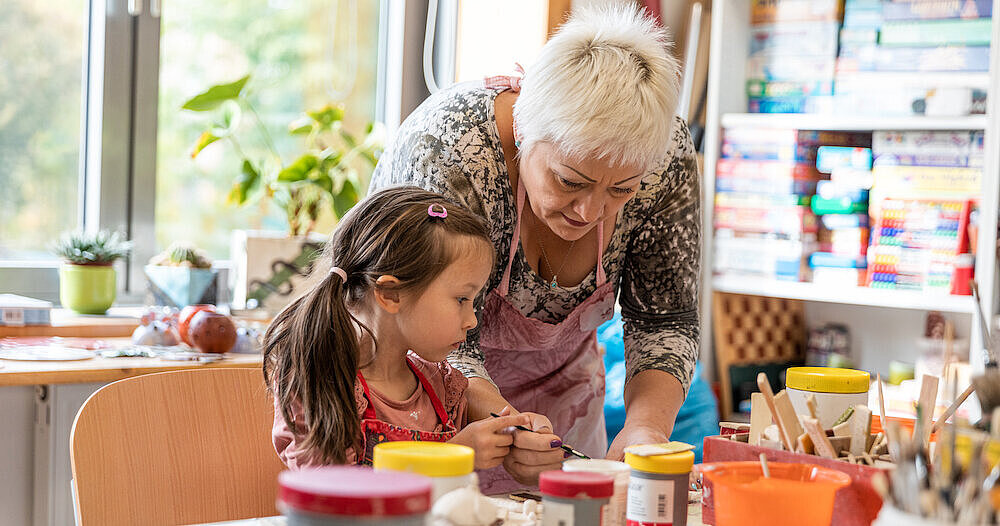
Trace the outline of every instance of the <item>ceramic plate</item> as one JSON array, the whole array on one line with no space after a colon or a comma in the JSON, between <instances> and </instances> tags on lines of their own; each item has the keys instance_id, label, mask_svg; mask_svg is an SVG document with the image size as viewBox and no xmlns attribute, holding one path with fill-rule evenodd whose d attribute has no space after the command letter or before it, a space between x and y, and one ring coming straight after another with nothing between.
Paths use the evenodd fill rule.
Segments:
<instances>
[{"instance_id":1,"label":"ceramic plate","mask_svg":"<svg viewBox=\"0 0 1000 526\"><path fill-rule=\"evenodd\" d=\"M69 361L90 359L96 357L92 351L81 349L63 348L47 346L29 346L23 345L10 348L4 348L0 347L0 359L13 360L38 361Z\"/></svg>"}]
</instances>

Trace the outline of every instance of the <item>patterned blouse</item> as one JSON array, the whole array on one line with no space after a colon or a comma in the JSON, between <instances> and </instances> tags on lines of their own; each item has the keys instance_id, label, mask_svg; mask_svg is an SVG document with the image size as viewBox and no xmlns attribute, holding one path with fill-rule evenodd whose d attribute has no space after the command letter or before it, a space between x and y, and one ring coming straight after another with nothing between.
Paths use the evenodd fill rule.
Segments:
<instances>
[{"instance_id":1,"label":"patterned blouse","mask_svg":"<svg viewBox=\"0 0 1000 526\"><path fill-rule=\"evenodd\" d=\"M699 341L698 295L699 291L701 218L699 177L694 149L686 124L677 117L666 157L645 176L635 196L623 208L603 260L609 282L613 282L623 318L626 355L626 382L639 371L657 369L676 376L687 393L698 355ZM494 114L494 99L499 91L483 87L482 82L466 82L444 89L425 100L403 123L389 149L382 156L373 176L371 190L400 185L415 185L444 195L486 219L498 259L483 294L498 286L506 266L516 218L516 194L512 190ZM592 272L577 286L552 288L528 265L520 248L513 261L508 299L525 316L552 323L560 321L596 290L596 272ZM485 368L477 330L472 330L465 344L449 357L451 364L468 377L491 379Z\"/></svg>"}]
</instances>

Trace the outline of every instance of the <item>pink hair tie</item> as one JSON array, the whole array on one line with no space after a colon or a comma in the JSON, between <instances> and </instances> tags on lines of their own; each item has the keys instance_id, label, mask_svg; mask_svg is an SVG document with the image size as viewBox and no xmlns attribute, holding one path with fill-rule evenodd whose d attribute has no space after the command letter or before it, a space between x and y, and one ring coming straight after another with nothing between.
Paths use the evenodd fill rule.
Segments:
<instances>
[{"instance_id":1,"label":"pink hair tie","mask_svg":"<svg viewBox=\"0 0 1000 526\"><path fill-rule=\"evenodd\" d=\"M346 283L347 279L347 274L342 268L335 266L334 266L330 268L330 273L334 273L341 277L342 281Z\"/></svg>"},{"instance_id":2,"label":"pink hair tie","mask_svg":"<svg viewBox=\"0 0 1000 526\"><path fill-rule=\"evenodd\" d=\"M428 208L427 214L432 217L442 218L442 219L447 217L447 212L446 208L442 205L438 204L431 204Z\"/></svg>"}]
</instances>

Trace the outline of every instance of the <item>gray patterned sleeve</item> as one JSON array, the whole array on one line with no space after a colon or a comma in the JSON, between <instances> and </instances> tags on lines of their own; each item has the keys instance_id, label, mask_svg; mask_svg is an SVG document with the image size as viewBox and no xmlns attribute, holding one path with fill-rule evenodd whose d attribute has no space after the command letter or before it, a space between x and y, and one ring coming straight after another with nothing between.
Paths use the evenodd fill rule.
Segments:
<instances>
[{"instance_id":1,"label":"gray patterned sleeve","mask_svg":"<svg viewBox=\"0 0 1000 526\"><path fill-rule=\"evenodd\" d=\"M643 219L631 234L623 271L620 301L624 323L624 335L626 354L626 383L638 372L651 369L665 371L679 380L686 395L691 382L699 347L699 321L698 304L701 246L701 214L700 179L694 148L686 125L679 117L675 123L673 157L666 162L665 170L652 176L661 178L656 198Z\"/></svg>"}]
</instances>

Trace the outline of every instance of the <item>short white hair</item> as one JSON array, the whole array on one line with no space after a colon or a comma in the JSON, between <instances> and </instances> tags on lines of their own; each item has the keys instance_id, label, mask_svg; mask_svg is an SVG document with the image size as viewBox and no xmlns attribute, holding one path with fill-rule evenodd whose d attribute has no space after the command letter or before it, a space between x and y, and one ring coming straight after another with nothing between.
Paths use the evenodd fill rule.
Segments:
<instances>
[{"instance_id":1,"label":"short white hair","mask_svg":"<svg viewBox=\"0 0 1000 526\"><path fill-rule=\"evenodd\" d=\"M514 106L514 117L521 143L520 154L526 156L538 142L550 142L561 155L571 157L595 157L606 160L612 165L636 165L648 168L666 155L679 96L680 82L679 62L671 55L672 43L666 30L631 3L613 2L609 4L578 8L570 18L544 46L536 62L525 71L520 94Z\"/></svg>"}]
</instances>

